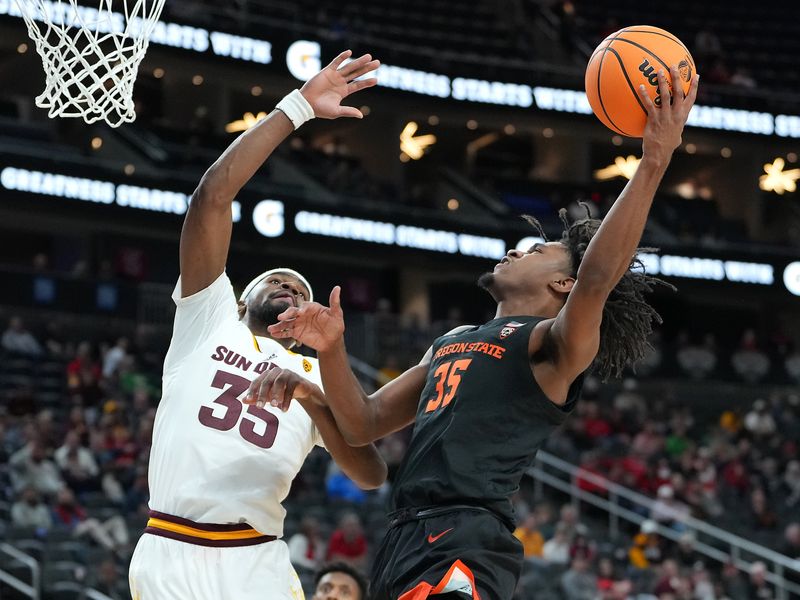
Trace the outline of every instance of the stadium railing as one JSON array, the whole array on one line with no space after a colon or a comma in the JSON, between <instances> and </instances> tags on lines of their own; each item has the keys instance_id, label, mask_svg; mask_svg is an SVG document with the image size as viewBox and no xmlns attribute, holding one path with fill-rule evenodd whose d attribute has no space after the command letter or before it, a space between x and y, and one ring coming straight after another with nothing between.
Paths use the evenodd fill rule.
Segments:
<instances>
[{"instance_id":1,"label":"stadium railing","mask_svg":"<svg viewBox=\"0 0 800 600\"><path fill-rule=\"evenodd\" d=\"M608 513L608 523L611 536L616 537L620 530L620 519L640 526L650 513L655 502L650 498L572 464L544 451L538 451L534 465L527 473L533 478L535 496L540 499L545 485L568 495L575 506L583 501ZM760 560L772 565L767 574L767 581L776 587L778 600L787 600L790 594L800 595L800 586L785 579L786 571L800 571L800 560L795 560L700 520L689 517L681 522L687 529L701 535L694 544L695 550L713 560L722 563L732 562L741 571L747 572L754 561ZM685 531L680 531L658 524L658 534L677 543ZM605 491L605 495L582 489L581 482L585 482L600 490Z\"/></svg>"},{"instance_id":2,"label":"stadium railing","mask_svg":"<svg viewBox=\"0 0 800 600\"><path fill-rule=\"evenodd\" d=\"M0 555L4 554L11 559L12 564L17 564L30 570L31 578L30 583L26 583L7 570L0 569L0 580L12 588L35 600L40 600L40 588L41 570L39 562L31 556L22 552L10 544L4 542L0 544Z\"/></svg>"}]
</instances>

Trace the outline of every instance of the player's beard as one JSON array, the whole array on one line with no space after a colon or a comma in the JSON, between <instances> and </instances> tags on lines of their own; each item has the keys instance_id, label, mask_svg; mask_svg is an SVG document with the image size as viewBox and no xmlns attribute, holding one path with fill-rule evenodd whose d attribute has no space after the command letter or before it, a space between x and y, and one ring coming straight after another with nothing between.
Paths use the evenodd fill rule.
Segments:
<instances>
[{"instance_id":1,"label":"player's beard","mask_svg":"<svg viewBox=\"0 0 800 600\"><path fill-rule=\"evenodd\" d=\"M477 285L481 288L487 291L491 291L495 281L495 276L493 272L485 272L479 277L477 281Z\"/></svg>"},{"instance_id":2,"label":"player's beard","mask_svg":"<svg viewBox=\"0 0 800 600\"><path fill-rule=\"evenodd\" d=\"M248 309L251 314L251 318L263 323L268 326L278 323L278 316L292 306L291 302L281 301L275 302L271 300L267 300L261 304L253 306Z\"/></svg>"}]
</instances>

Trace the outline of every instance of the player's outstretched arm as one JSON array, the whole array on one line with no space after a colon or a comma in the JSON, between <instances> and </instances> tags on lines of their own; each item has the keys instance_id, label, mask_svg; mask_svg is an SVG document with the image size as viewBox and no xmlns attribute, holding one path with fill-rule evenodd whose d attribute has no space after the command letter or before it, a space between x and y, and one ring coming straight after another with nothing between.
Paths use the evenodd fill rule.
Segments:
<instances>
[{"instance_id":1,"label":"player's outstretched arm","mask_svg":"<svg viewBox=\"0 0 800 600\"><path fill-rule=\"evenodd\" d=\"M555 319L542 324L549 327L549 341L554 347L554 361L553 378L569 383L590 365L598 351L603 307L610 293L630 266L642 235L655 194L675 150L681 143L684 126L697 95L699 75L693 79L688 93L685 97L680 89L670 103L670 91L663 69L658 74L662 105L657 109L641 85L640 98L648 113L647 123L644 134L642 158L637 170L609 211L587 248L565 305ZM672 81L679 81L678 68L674 65L671 71Z\"/></svg>"},{"instance_id":2,"label":"player's outstretched arm","mask_svg":"<svg viewBox=\"0 0 800 600\"><path fill-rule=\"evenodd\" d=\"M328 451L347 476L363 489L375 489L384 483L387 473L387 465L372 443L361 447L353 447L345 441L330 409L326 406L324 393L317 385L289 369L273 368L256 378L251 384L245 397L244 404L256 404L262 407L267 404L287 411L293 398L300 403L314 422Z\"/></svg>"},{"instance_id":3,"label":"player's outstretched arm","mask_svg":"<svg viewBox=\"0 0 800 600\"><path fill-rule=\"evenodd\" d=\"M283 110L276 109L262 121L238 137L205 173L194 193L184 222L180 243L181 292L184 298L207 287L223 272L229 248L232 228L231 206L234 198L282 141L307 118L364 117L358 109L340 104L346 97L359 90L375 85L375 78L354 81L359 77L376 69L380 63L367 54L343 66L341 65L352 54L348 50L337 56L330 64L303 85L300 91L301 98L291 95L287 96Z\"/></svg>"},{"instance_id":4,"label":"player's outstretched arm","mask_svg":"<svg viewBox=\"0 0 800 600\"><path fill-rule=\"evenodd\" d=\"M368 444L408 425L413 422L426 377L428 363L430 359L427 354L420 364L410 369L371 395L366 394L351 369L344 341L344 321L340 301L340 289L337 285L330 294L330 308L315 302L304 303L299 307L292 307L279 316L279 322L269 328L271 336L292 338L317 351L327 404L335 417L339 429L347 442L355 446Z\"/></svg>"}]
</instances>

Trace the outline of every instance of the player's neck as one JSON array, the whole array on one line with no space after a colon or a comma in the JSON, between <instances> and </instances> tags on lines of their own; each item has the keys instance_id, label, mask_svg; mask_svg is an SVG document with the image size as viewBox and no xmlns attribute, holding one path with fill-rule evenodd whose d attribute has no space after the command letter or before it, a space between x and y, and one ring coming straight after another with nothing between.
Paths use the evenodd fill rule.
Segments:
<instances>
[{"instance_id":1,"label":"player's neck","mask_svg":"<svg viewBox=\"0 0 800 600\"><path fill-rule=\"evenodd\" d=\"M526 315L548 318L554 318L560 310L560 306L552 302L529 298L510 298L498 302L495 318Z\"/></svg>"}]
</instances>

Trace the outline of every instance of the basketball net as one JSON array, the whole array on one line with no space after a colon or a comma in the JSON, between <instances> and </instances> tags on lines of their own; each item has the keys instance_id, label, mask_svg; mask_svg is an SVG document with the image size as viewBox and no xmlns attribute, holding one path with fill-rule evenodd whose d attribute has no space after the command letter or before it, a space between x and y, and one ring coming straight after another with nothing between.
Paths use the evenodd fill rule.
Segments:
<instances>
[{"instance_id":1,"label":"basketball net","mask_svg":"<svg viewBox=\"0 0 800 600\"><path fill-rule=\"evenodd\" d=\"M37 106L48 109L48 117L81 117L89 124L103 119L112 127L135 121L136 117L132 95L139 65L146 52L150 37L163 9L165 0L94 0L96 7L78 4L78 0L16 0L28 29L29 36L35 43L45 71L45 89L35 100Z\"/></svg>"}]
</instances>

